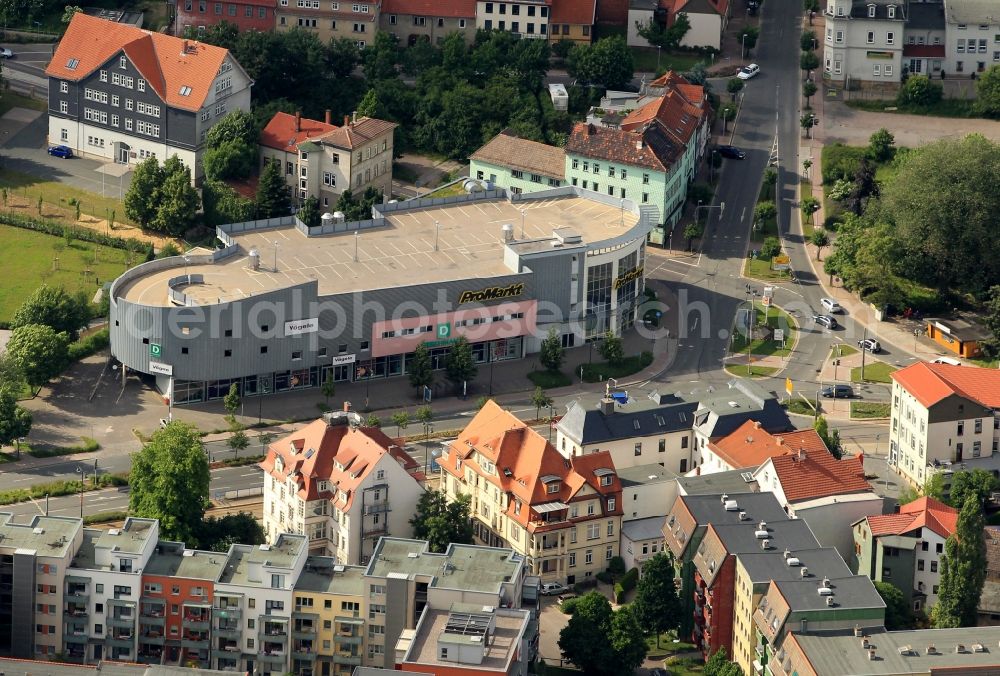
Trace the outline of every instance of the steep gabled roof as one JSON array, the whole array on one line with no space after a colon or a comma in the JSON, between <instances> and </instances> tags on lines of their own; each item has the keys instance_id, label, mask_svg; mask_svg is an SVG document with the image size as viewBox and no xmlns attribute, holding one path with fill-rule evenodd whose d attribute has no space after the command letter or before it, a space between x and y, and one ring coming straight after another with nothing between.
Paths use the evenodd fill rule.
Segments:
<instances>
[{"instance_id":1,"label":"steep gabled roof","mask_svg":"<svg viewBox=\"0 0 1000 676\"><path fill-rule=\"evenodd\" d=\"M1000 370L965 365L959 366L949 364L925 362L917 362L892 373L891 377L910 393L924 406L928 408L950 396L957 395L979 403L987 408L1000 409Z\"/></svg>"},{"instance_id":2,"label":"steep gabled roof","mask_svg":"<svg viewBox=\"0 0 1000 676\"><path fill-rule=\"evenodd\" d=\"M355 121L349 122L343 126L326 133L319 135L314 139L335 147L349 150L367 143L385 133L394 130L398 125L394 123L374 118L363 117Z\"/></svg>"},{"instance_id":3,"label":"steep gabled roof","mask_svg":"<svg viewBox=\"0 0 1000 676\"><path fill-rule=\"evenodd\" d=\"M668 173L685 149L666 133L658 122L653 122L634 132L582 123L575 125L566 145L566 152L580 155L584 157L651 169L660 172Z\"/></svg>"},{"instance_id":4,"label":"steep gabled roof","mask_svg":"<svg viewBox=\"0 0 1000 676\"><path fill-rule=\"evenodd\" d=\"M505 129L472 154L470 159L508 168L516 169L562 180L565 176L565 151L561 148L522 138L510 129Z\"/></svg>"},{"instance_id":5,"label":"steep gabled roof","mask_svg":"<svg viewBox=\"0 0 1000 676\"><path fill-rule=\"evenodd\" d=\"M46 70L46 75L71 81L83 80L121 53L125 54L149 85L168 106L196 112L202 108L222 65L229 55L228 50L204 43L139 29L131 25L109 21L78 12L73 17Z\"/></svg>"},{"instance_id":6,"label":"steep gabled roof","mask_svg":"<svg viewBox=\"0 0 1000 676\"><path fill-rule=\"evenodd\" d=\"M831 455L819 435L813 430L804 430L786 433L770 434L759 422L748 420L730 434L709 444L709 448L735 469L744 468L757 468L772 457L798 452L800 448L809 451L819 451Z\"/></svg>"},{"instance_id":7,"label":"steep gabled roof","mask_svg":"<svg viewBox=\"0 0 1000 676\"><path fill-rule=\"evenodd\" d=\"M299 144L311 137L319 136L336 130L337 126L279 111L271 119L261 132L259 144L264 146L287 152L293 152ZM298 120L298 129L295 128Z\"/></svg>"},{"instance_id":8,"label":"steep gabled roof","mask_svg":"<svg viewBox=\"0 0 1000 676\"><path fill-rule=\"evenodd\" d=\"M586 25L594 25L596 18L597 4L596 0L553 0L549 19L550 23Z\"/></svg>"},{"instance_id":9,"label":"steep gabled roof","mask_svg":"<svg viewBox=\"0 0 1000 676\"><path fill-rule=\"evenodd\" d=\"M381 14L394 14L450 18L469 18L474 19L476 14L476 0L383 0Z\"/></svg>"},{"instance_id":10,"label":"steep gabled roof","mask_svg":"<svg viewBox=\"0 0 1000 676\"><path fill-rule=\"evenodd\" d=\"M838 460L830 453L814 430L805 430L783 436L790 447L788 453L771 457L771 462L787 501L792 503L832 496L869 492L873 489L864 476L863 456ZM801 447L801 454L795 451Z\"/></svg>"},{"instance_id":11,"label":"steep gabled roof","mask_svg":"<svg viewBox=\"0 0 1000 676\"><path fill-rule=\"evenodd\" d=\"M944 539L955 533L959 511L930 497L922 497L900 507L899 513L895 514L868 516L867 521L873 536L903 535L920 528L928 528Z\"/></svg>"}]
</instances>

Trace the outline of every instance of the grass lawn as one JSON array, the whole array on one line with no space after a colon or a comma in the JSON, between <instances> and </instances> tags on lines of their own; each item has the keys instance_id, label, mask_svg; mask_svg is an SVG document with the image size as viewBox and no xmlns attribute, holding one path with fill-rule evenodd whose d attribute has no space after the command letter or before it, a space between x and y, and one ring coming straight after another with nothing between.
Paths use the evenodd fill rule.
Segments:
<instances>
[{"instance_id":1,"label":"grass lawn","mask_svg":"<svg viewBox=\"0 0 1000 676\"><path fill-rule=\"evenodd\" d=\"M869 382L884 383L891 383L890 374L897 369L883 362L876 362L864 365L864 380ZM862 367L859 366L851 369L851 381L857 383L862 382Z\"/></svg>"},{"instance_id":2,"label":"grass lawn","mask_svg":"<svg viewBox=\"0 0 1000 676\"><path fill-rule=\"evenodd\" d=\"M677 658L673 660L669 659L664 661L664 667L668 673L674 676L687 676L693 674L704 674L704 664L700 659L688 657L684 658Z\"/></svg>"},{"instance_id":3,"label":"grass lawn","mask_svg":"<svg viewBox=\"0 0 1000 676\"><path fill-rule=\"evenodd\" d=\"M462 181L460 181L434 190L422 196L423 197L437 197L437 198L461 195L466 194Z\"/></svg>"},{"instance_id":4,"label":"grass lawn","mask_svg":"<svg viewBox=\"0 0 1000 676\"><path fill-rule=\"evenodd\" d=\"M777 328L783 329L785 333L785 348L780 347L780 343L773 340L757 339L752 342L750 348L752 354L765 356L770 355L787 356L795 346L795 328L788 315L779 308L768 308L766 325L772 329ZM746 337L735 331L730 347L730 353L737 354L746 352L747 346ZM754 303L755 314L753 324L755 328L765 324L765 308L759 303Z\"/></svg>"},{"instance_id":5,"label":"grass lawn","mask_svg":"<svg viewBox=\"0 0 1000 676\"><path fill-rule=\"evenodd\" d=\"M752 365L749 374L745 364L727 364L725 367L726 372L736 376L756 378L761 377L768 377L773 375L779 370L774 367L765 367Z\"/></svg>"},{"instance_id":6,"label":"grass lawn","mask_svg":"<svg viewBox=\"0 0 1000 676\"><path fill-rule=\"evenodd\" d=\"M890 403L868 402L862 402L852 401L850 410L851 418L860 419L878 419L890 417Z\"/></svg>"},{"instance_id":7,"label":"grass lawn","mask_svg":"<svg viewBox=\"0 0 1000 676\"><path fill-rule=\"evenodd\" d=\"M981 117L974 109L974 100L968 99L960 99L944 98L939 103L929 106L897 106L894 100L850 100L846 102L849 107L867 111L934 116L940 117L967 118Z\"/></svg>"},{"instance_id":8,"label":"grass lawn","mask_svg":"<svg viewBox=\"0 0 1000 676\"><path fill-rule=\"evenodd\" d=\"M771 270L771 259L753 258L746 260L743 274L748 277L763 281L784 281L789 279L791 274L787 270Z\"/></svg>"},{"instance_id":9,"label":"grass lawn","mask_svg":"<svg viewBox=\"0 0 1000 676\"><path fill-rule=\"evenodd\" d=\"M614 366L607 362L597 362L583 365L582 369L584 382L600 382L609 378L617 379L637 373L647 366L652 363L652 354L644 351L643 355L626 357L621 363Z\"/></svg>"},{"instance_id":10,"label":"grass lawn","mask_svg":"<svg viewBox=\"0 0 1000 676\"><path fill-rule=\"evenodd\" d=\"M76 240L68 247L63 238L0 224L0 240L5 244L0 249L0 269L4 269L4 282L0 287L0 320L9 321L20 304L42 283L63 287L70 292L82 290L90 296L97 291L97 279L101 282L112 280L126 270L127 251ZM84 272L88 267L94 273L85 277ZM54 269L55 257L59 257L58 270ZM96 253L97 261L88 263Z\"/></svg>"},{"instance_id":11,"label":"grass lawn","mask_svg":"<svg viewBox=\"0 0 1000 676\"><path fill-rule=\"evenodd\" d=\"M684 652L694 650L693 644L682 641L675 642L676 636L676 632L670 631L659 635L660 644L657 648L657 636L649 636L645 638L647 646L647 659L659 659L678 652Z\"/></svg>"},{"instance_id":12,"label":"grass lawn","mask_svg":"<svg viewBox=\"0 0 1000 676\"><path fill-rule=\"evenodd\" d=\"M858 349L852 346L844 344L839 344L837 347L831 348L831 358L837 358L850 356L857 353Z\"/></svg>"},{"instance_id":13,"label":"grass lawn","mask_svg":"<svg viewBox=\"0 0 1000 676\"><path fill-rule=\"evenodd\" d=\"M661 70L674 70L678 72L684 72L689 70L697 63L706 59L700 55L685 53L671 53L667 51L661 51L659 58L659 69L657 65L657 49L653 47L632 47L635 72L657 72Z\"/></svg>"},{"instance_id":14,"label":"grass lawn","mask_svg":"<svg viewBox=\"0 0 1000 676\"><path fill-rule=\"evenodd\" d=\"M6 188L19 198L27 198L31 204L36 203L39 196L47 203L70 210L76 209L68 206L70 198L81 202L81 212L102 219L108 218L109 211L115 210L115 223L130 223L125 217L125 212L121 201L116 198L106 197L72 187L56 181L47 181L32 175L6 169L0 169L0 187ZM113 178L108 177L107 194L111 195L112 189L117 195L117 186L113 185ZM37 212L32 208L28 214L37 217Z\"/></svg>"},{"instance_id":15,"label":"grass lawn","mask_svg":"<svg viewBox=\"0 0 1000 676\"><path fill-rule=\"evenodd\" d=\"M793 398L785 406L787 411L791 413L795 413L803 415L815 415L815 410L813 404L810 402L801 398Z\"/></svg>"},{"instance_id":16,"label":"grass lawn","mask_svg":"<svg viewBox=\"0 0 1000 676\"><path fill-rule=\"evenodd\" d=\"M46 103L41 100L28 97L12 92L5 92L0 99L0 115L4 114L13 108L18 107L41 111L46 110Z\"/></svg>"},{"instance_id":17,"label":"grass lawn","mask_svg":"<svg viewBox=\"0 0 1000 676\"><path fill-rule=\"evenodd\" d=\"M540 387L544 390L554 388L567 386L572 384L572 379L562 372L542 371L533 371L528 374L528 378L535 386Z\"/></svg>"}]
</instances>

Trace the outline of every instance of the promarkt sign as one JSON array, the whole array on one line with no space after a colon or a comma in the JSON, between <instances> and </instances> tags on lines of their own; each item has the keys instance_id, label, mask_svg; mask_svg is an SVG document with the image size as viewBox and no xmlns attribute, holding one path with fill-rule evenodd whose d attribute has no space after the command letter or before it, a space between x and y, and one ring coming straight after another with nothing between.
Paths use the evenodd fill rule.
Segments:
<instances>
[{"instance_id":1,"label":"promarkt sign","mask_svg":"<svg viewBox=\"0 0 1000 676\"><path fill-rule=\"evenodd\" d=\"M613 286L616 290L625 285L637 279L643 274L644 268L643 266L639 266L619 275L615 280Z\"/></svg>"},{"instance_id":2,"label":"promarkt sign","mask_svg":"<svg viewBox=\"0 0 1000 676\"><path fill-rule=\"evenodd\" d=\"M473 291L471 290L462 292L459 297L458 304L463 304L473 302L479 302L518 297L522 295L524 291L524 283L514 283L504 287L490 287Z\"/></svg>"}]
</instances>

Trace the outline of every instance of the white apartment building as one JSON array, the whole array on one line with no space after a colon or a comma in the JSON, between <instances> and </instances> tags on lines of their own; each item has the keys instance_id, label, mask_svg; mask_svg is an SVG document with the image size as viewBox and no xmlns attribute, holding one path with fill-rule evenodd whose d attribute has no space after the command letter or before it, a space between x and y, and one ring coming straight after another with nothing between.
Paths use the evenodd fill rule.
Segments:
<instances>
[{"instance_id":1,"label":"white apartment building","mask_svg":"<svg viewBox=\"0 0 1000 676\"><path fill-rule=\"evenodd\" d=\"M264 528L270 542L286 531L308 535L310 553L331 556L341 563L353 565L367 563L380 536L387 535L408 537L413 533L409 521L423 492L421 485L407 470L417 464L380 429L361 427L361 416L352 412L334 412L272 444L260 466L265 470L264 503Z\"/></svg>"},{"instance_id":2,"label":"white apartment building","mask_svg":"<svg viewBox=\"0 0 1000 676\"><path fill-rule=\"evenodd\" d=\"M946 54L944 66L947 75L970 76L975 73L981 73L991 66L1000 64L1000 10L995 3L988 0L946 0L944 4L945 16L945 34Z\"/></svg>"},{"instance_id":3,"label":"white apartment building","mask_svg":"<svg viewBox=\"0 0 1000 676\"><path fill-rule=\"evenodd\" d=\"M489 1L478 0L476 4L476 29L508 31L524 38L536 38L547 39L549 31L549 22L552 0L510 2L497 0Z\"/></svg>"},{"instance_id":4,"label":"white apartment building","mask_svg":"<svg viewBox=\"0 0 1000 676\"><path fill-rule=\"evenodd\" d=\"M907 4L901 0L827 0L824 15L826 25L821 62L824 77L834 82L850 85L862 82L897 84L902 73L904 36Z\"/></svg>"},{"instance_id":5,"label":"white apartment building","mask_svg":"<svg viewBox=\"0 0 1000 676\"><path fill-rule=\"evenodd\" d=\"M1000 371L976 367L919 362L893 373L889 460L890 466L911 484L922 487L930 475L938 471L981 468L993 470L1000 458L997 453L1000 440Z\"/></svg>"}]
</instances>

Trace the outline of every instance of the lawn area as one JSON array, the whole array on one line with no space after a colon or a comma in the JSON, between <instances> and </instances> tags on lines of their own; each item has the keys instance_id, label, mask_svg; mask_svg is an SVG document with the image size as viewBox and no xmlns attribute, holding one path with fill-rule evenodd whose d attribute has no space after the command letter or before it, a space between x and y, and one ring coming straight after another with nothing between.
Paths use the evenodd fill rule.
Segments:
<instances>
[{"instance_id":1,"label":"lawn area","mask_svg":"<svg viewBox=\"0 0 1000 676\"><path fill-rule=\"evenodd\" d=\"M529 373L527 377L535 386L540 387L544 390L554 388L563 387L572 384L572 379L568 376L560 371L555 372L547 371L533 371Z\"/></svg>"},{"instance_id":2,"label":"lawn area","mask_svg":"<svg viewBox=\"0 0 1000 676\"><path fill-rule=\"evenodd\" d=\"M664 662L664 667L667 671L667 673L673 676L688 676L694 674L704 674L704 664L700 659L688 657L671 660L669 659Z\"/></svg>"},{"instance_id":3,"label":"lawn area","mask_svg":"<svg viewBox=\"0 0 1000 676\"><path fill-rule=\"evenodd\" d=\"M877 402L862 402L852 401L850 410L851 418L858 419L878 419L890 417L890 404Z\"/></svg>"},{"instance_id":4,"label":"lawn area","mask_svg":"<svg viewBox=\"0 0 1000 676\"><path fill-rule=\"evenodd\" d=\"M62 287L71 293L82 289L90 297L98 289L98 283L112 280L126 270L127 251L76 240L68 246L63 238L0 224L0 239L5 245L0 248L0 269L4 270L4 282L0 287L0 321L9 321L19 305L42 283ZM55 269L55 258L58 258L58 269ZM93 274L84 275L88 268Z\"/></svg>"},{"instance_id":5,"label":"lawn area","mask_svg":"<svg viewBox=\"0 0 1000 676\"><path fill-rule=\"evenodd\" d=\"M621 363L614 366L607 362L596 362L582 366L583 380L590 383L603 381L609 378L617 379L637 373L654 361L652 354L644 351L641 355L626 357Z\"/></svg>"},{"instance_id":6,"label":"lawn area","mask_svg":"<svg viewBox=\"0 0 1000 676\"><path fill-rule=\"evenodd\" d=\"M773 376L778 370L776 367L765 367L752 365L749 374L745 364L727 364L725 367L726 372L732 375L753 378Z\"/></svg>"},{"instance_id":7,"label":"lawn area","mask_svg":"<svg viewBox=\"0 0 1000 676\"><path fill-rule=\"evenodd\" d=\"M783 329L785 333L785 345L784 349L777 341L762 338L753 340L750 347L752 354L764 356L770 355L787 356L795 346L795 327L787 313L779 308L767 308L766 327ZM747 347L746 336L735 330L730 348L730 354L746 353ZM765 325L765 307L759 303L754 303L755 314L752 326L757 327Z\"/></svg>"},{"instance_id":8,"label":"lawn area","mask_svg":"<svg viewBox=\"0 0 1000 676\"><path fill-rule=\"evenodd\" d=\"M115 210L115 223L130 223L125 217L123 204L117 198L105 197L69 186L67 184L55 181L45 181L35 176L7 169L0 169L0 188L7 188L14 196L28 200L32 205L36 203L39 196L48 204L65 209L75 210L67 205L72 198L81 202L81 212L105 220L111 210ZM112 178L108 178L106 194L110 195L112 191L117 195L118 188ZM26 215L37 215L37 213L30 213Z\"/></svg>"},{"instance_id":9,"label":"lawn area","mask_svg":"<svg viewBox=\"0 0 1000 676\"><path fill-rule=\"evenodd\" d=\"M864 365L864 376L863 380L870 382L881 383L891 383L890 374L898 369L883 362L875 362ZM851 369L851 381L857 383L862 382L862 367L859 366Z\"/></svg>"},{"instance_id":10,"label":"lawn area","mask_svg":"<svg viewBox=\"0 0 1000 676\"><path fill-rule=\"evenodd\" d=\"M943 98L939 103L929 106L897 106L894 100L850 100L846 102L848 106L856 109L869 111L957 118L968 118L981 117L974 109L974 99Z\"/></svg>"},{"instance_id":11,"label":"lawn area","mask_svg":"<svg viewBox=\"0 0 1000 676\"><path fill-rule=\"evenodd\" d=\"M815 414L815 410L813 404L807 400L800 398L792 398L785 406L786 410L791 413L811 416Z\"/></svg>"},{"instance_id":12,"label":"lawn area","mask_svg":"<svg viewBox=\"0 0 1000 676\"><path fill-rule=\"evenodd\" d=\"M783 281L790 279L790 272L771 270L771 258L766 258L753 257L746 260L743 275L763 281ZM765 237L779 237L776 217L771 217L759 222L754 222L751 235L750 251L759 250ZM761 185L758 202L773 200L773 189L765 183Z\"/></svg>"},{"instance_id":13,"label":"lawn area","mask_svg":"<svg viewBox=\"0 0 1000 676\"><path fill-rule=\"evenodd\" d=\"M831 358L837 358L850 356L857 353L858 349L852 346L845 344L838 344L837 346L831 349Z\"/></svg>"},{"instance_id":14,"label":"lawn area","mask_svg":"<svg viewBox=\"0 0 1000 676\"><path fill-rule=\"evenodd\" d=\"M653 47L632 47L635 72L658 72L662 70L673 70L679 72L689 71L698 61L705 61L704 57L698 54L682 53L671 53L667 51L661 51L659 58L659 68L657 64L657 49Z\"/></svg>"},{"instance_id":15,"label":"lawn area","mask_svg":"<svg viewBox=\"0 0 1000 676\"><path fill-rule=\"evenodd\" d=\"M771 270L771 259L751 258L746 261L743 274L748 277L762 281L784 281L790 279L790 272L783 270Z\"/></svg>"},{"instance_id":16,"label":"lawn area","mask_svg":"<svg viewBox=\"0 0 1000 676\"><path fill-rule=\"evenodd\" d=\"M647 646L647 659L661 659L669 655L680 652L686 652L694 649L693 644L682 641L676 641L676 632L670 631L659 635L660 644L657 648L657 636L649 636L645 638Z\"/></svg>"},{"instance_id":17,"label":"lawn area","mask_svg":"<svg viewBox=\"0 0 1000 676\"><path fill-rule=\"evenodd\" d=\"M437 198L454 196L467 194L462 184L465 181L459 181L436 189L422 196L423 197L433 197Z\"/></svg>"},{"instance_id":18,"label":"lawn area","mask_svg":"<svg viewBox=\"0 0 1000 676\"><path fill-rule=\"evenodd\" d=\"M4 114L14 107L18 107L41 111L46 110L46 103L41 100L24 96L7 90L0 99L0 115Z\"/></svg>"}]
</instances>

